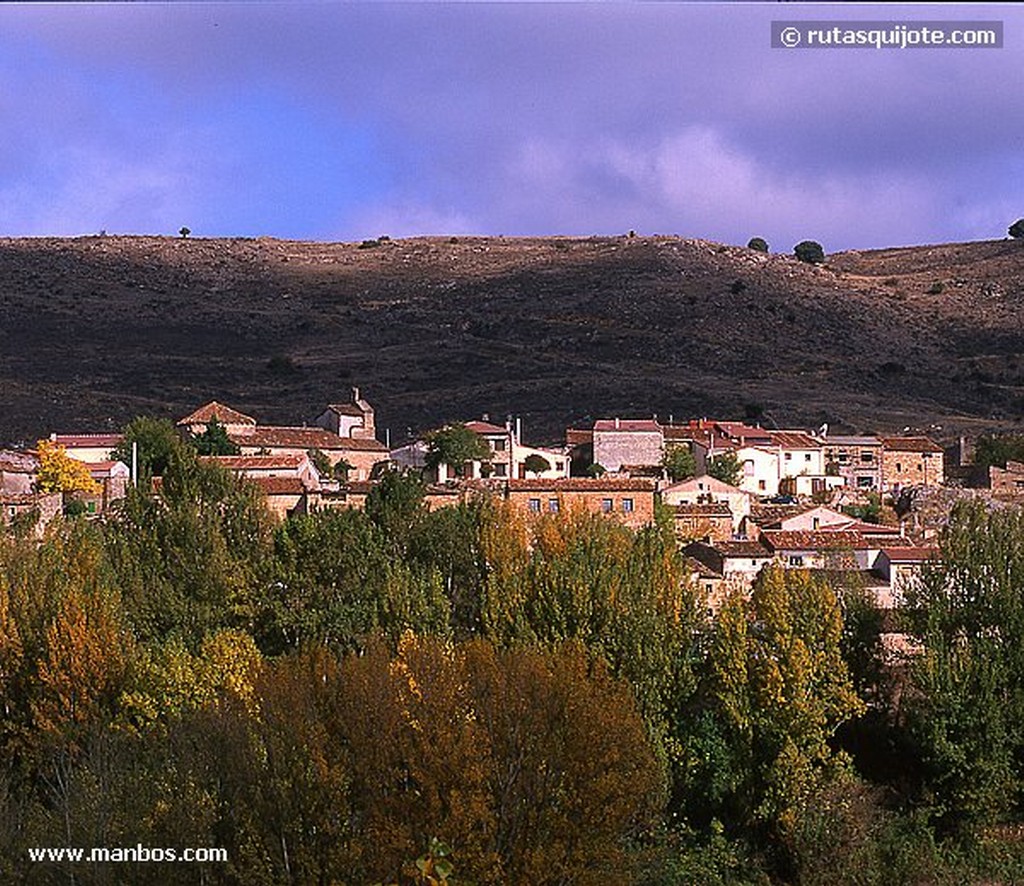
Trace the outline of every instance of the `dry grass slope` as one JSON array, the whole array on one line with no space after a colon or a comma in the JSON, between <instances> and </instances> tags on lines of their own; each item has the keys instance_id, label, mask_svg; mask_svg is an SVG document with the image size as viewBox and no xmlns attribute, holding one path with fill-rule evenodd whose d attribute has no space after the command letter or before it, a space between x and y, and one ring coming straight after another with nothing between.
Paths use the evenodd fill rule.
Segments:
<instances>
[{"instance_id":1,"label":"dry grass slope","mask_svg":"<svg viewBox=\"0 0 1024 886\"><path fill-rule=\"evenodd\" d=\"M137 413L178 416L213 397L268 421L300 423L358 383L379 409L379 424L396 435L446 419L523 414L530 437L556 437L566 423L598 415L741 415L745 404L759 404L779 424L812 426L825 421L849 431L898 430L905 425L943 424L944 431L1016 426L1024 409L1024 243L993 241L836 254L821 268L739 247L675 238L427 238L354 244L245 239L213 240L107 236L66 239L0 239L0 441L30 440L51 429L102 430L117 427Z\"/></svg>"}]
</instances>

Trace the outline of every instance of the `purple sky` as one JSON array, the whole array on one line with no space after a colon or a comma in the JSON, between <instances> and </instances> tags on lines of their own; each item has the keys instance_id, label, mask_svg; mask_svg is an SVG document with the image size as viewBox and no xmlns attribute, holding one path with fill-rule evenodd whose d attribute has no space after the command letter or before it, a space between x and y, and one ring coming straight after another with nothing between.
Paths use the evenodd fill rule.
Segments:
<instances>
[{"instance_id":1,"label":"purple sky","mask_svg":"<svg viewBox=\"0 0 1024 886\"><path fill-rule=\"evenodd\" d=\"M741 243L758 234L782 252L805 237L821 241L827 250L999 237L1024 211L1023 9L1018 7L777 4L423 4L286 3L0 5L0 235L172 234L185 224L198 236L265 236L329 240L420 234L509 235L663 233ZM1003 20L1005 48L991 50L784 50L769 48L770 21L780 19Z\"/></svg>"}]
</instances>

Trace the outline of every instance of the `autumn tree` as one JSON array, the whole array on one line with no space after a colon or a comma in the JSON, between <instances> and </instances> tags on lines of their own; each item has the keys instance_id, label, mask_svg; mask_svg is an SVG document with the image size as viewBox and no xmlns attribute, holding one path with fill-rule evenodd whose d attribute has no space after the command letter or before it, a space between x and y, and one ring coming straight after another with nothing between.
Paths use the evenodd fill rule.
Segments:
<instances>
[{"instance_id":1,"label":"autumn tree","mask_svg":"<svg viewBox=\"0 0 1024 886\"><path fill-rule=\"evenodd\" d=\"M88 466L68 456L64 447L48 440L39 440L37 446L40 467L37 473L36 486L39 492L57 492L66 493L79 492L96 495L101 489L100 484L92 478Z\"/></svg>"},{"instance_id":2,"label":"autumn tree","mask_svg":"<svg viewBox=\"0 0 1024 886\"><path fill-rule=\"evenodd\" d=\"M828 742L839 725L863 712L864 705L855 692L841 652L842 618L837 598L828 585L803 571L768 568L759 575L749 601L738 595L732 596L717 615L700 691L688 713L680 714L690 722L687 746L694 776L685 805L698 820L717 818L760 838L784 847L811 795L844 768L844 760L833 752Z\"/></svg>"}]
</instances>

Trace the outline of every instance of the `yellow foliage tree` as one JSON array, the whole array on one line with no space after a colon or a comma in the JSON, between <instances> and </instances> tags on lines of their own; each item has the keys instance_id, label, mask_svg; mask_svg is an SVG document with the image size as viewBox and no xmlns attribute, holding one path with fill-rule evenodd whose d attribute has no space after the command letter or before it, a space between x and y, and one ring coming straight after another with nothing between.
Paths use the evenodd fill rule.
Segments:
<instances>
[{"instance_id":1,"label":"yellow foliage tree","mask_svg":"<svg viewBox=\"0 0 1024 886\"><path fill-rule=\"evenodd\" d=\"M37 476L36 487L41 492L81 492L92 494L101 492L101 485L91 477L88 466L68 456L65 449L52 441L40 440L37 445L40 466Z\"/></svg>"}]
</instances>

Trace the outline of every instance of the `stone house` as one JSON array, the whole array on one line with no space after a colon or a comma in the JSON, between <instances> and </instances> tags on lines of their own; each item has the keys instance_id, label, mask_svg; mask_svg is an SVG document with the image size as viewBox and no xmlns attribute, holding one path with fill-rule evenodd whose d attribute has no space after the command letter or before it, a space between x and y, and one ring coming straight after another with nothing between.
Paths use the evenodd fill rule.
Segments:
<instances>
[{"instance_id":1,"label":"stone house","mask_svg":"<svg viewBox=\"0 0 1024 886\"><path fill-rule=\"evenodd\" d=\"M943 448L929 438L922 436L911 436L907 437L882 437L882 490L894 493L907 486L935 486L944 484Z\"/></svg>"},{"instance_id":2,"label":"stone house","mask_svg":"<svg viewBox=\"0 0 1024 886\"><path fill-rule=\"evenodd\" d=\"M653 467L661 464L664 453L664 438L661 426L654 420L631 420L616 418L596 421L593 430L593 461L612 473L619 472L624 465Z\"/></svg>"},{"instance_id":3,"label":"stone house","mask_svg":"<svg viewBox=\"0 0 1024 886\"><path fill-rule=\"evenodd\" d=\"M845 485L865 490L879 490L882 486L882 441L878 437L829 435L824 440L824 449L825 471L843 478Z\"/></svg>"},{"instance_id":4,"label":"stone house","mask_svg":"<svg viewBox=\"0 0 1024 886\"><path fill-rule=\"evenodd\" d=\"M988 469L988 486L995 494L1014 496L1024 496L1024 463L1009 460L1004 469L992 464Z\"/></svg>"},{"instance_id":5,"label":"stone house","mask_svg":"<svg viewBox=\"0 0 1024 886\"><path fill-rule=\"evenodd\" d=\"M4 450L0 454L0 494L30 494L34 488L35 478L39 468L39 459L34 453Z\"/></svg>"},{"instance_id":6,"label":"stone house","mask_svg":"<svg viewBox=\"0 0 1024 886\"><path fill-rule=\"evenodd\" d=\"M685 503L669 506L673 515L675 535L681 541L703 540L716 541L730 540L733 536L733 515L727 502L693 504Z\"/></svg>"},{"instance_id":7,"label":"stone house","mask_svg":"<svg viewBox=\"0 0 1024 886\"><path fill-rule=\"evenodd\" d=\"M529 515L537 516L580 507L591 513L606 515L619 520L634 530L654 521L655 483L649 479L602 477L599 478L512 479L506 484L505 495L511 503Z\"/></svg>"},{"instance_id":8,"label":"stone house","mask_svg":"<svg viewBox=\"0 0 1024 886\"><path fill-rule=\"evenodd\" d=\"M751 512L751 494L708 475L704 475L678 482L664 488L661 492L662 501L669 506L721 503L727 505L731 514L733 535L738 532L744 520Z\"/></svg>"}]
</instances>

